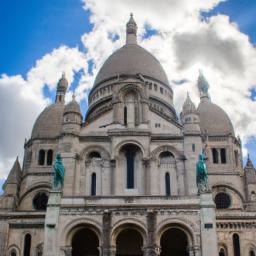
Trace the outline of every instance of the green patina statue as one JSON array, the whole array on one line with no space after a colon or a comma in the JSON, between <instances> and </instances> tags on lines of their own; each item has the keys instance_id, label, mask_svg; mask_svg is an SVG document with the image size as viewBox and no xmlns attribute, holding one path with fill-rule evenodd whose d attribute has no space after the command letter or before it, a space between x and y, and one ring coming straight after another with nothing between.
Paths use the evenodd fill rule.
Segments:
<instances>
[{"instance_id":1,"label":"green patina statue","mask_svg":"<svg viewBox=\"0 0 256 256\"><path fill-rule=\"evenodd\" d=\"M197 186L198 190L198 194L208 192L210 191L208 181L208 173L207 168L205 162L206 158L204 154L205 153L201 153L200 155L199 153L199 159L196 165L196 171L197 169L196 178Z\"/></svg>"},{"instance_id":2,"label":"green patina statue","mask_svg":"<svg viewBox=\"0 0 256 256\"><path fill-rule=\"evenodd\" d=\"M64 181L64 176L65 170L62 161L61 155L57 153L55 161L53 168L54 172L54 179L53 188L56 190L60 190L62 188Z\"/></svg>"}]
</instances>

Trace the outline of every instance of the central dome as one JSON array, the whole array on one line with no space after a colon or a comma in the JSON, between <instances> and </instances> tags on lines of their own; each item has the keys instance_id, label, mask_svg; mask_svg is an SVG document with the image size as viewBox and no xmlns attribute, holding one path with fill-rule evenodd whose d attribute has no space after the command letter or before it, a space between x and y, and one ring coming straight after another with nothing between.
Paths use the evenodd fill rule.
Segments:
<instances>
[{"instance_id":1,"label":"central dome","mask_svg":"<svg viewBox=\"0 0 256 256\"><path fill-rule=\"evenodd\" d=\"M132 75L141 74L146 77L150 77L167 85L169 84L166 74L158 60L151 54L139 45L135 44L127 44L112 54L105 62L99 72L95 80L94 85L95 86L104 81L119 75Z\"/></svg>"},{"instance_id":2,"label":"central dome","mask_svg":"<svg viewBox=\"0 0 256 256\"><path fill-rule=\"evenodd\" d=\"M116 77L120 75L131 75L133 76L139 74L157 81L162 83L166 85L169 85L168 79L165 72L162 67L159 61L151 54L143 48L137 44L137 25L134 20L132 14L129 21L126 25L126 44L121 48L113 53L105 62L101 68L97 76L94 83L94 88L99 84L105 81Z\"/></svg>"}]
</instances>

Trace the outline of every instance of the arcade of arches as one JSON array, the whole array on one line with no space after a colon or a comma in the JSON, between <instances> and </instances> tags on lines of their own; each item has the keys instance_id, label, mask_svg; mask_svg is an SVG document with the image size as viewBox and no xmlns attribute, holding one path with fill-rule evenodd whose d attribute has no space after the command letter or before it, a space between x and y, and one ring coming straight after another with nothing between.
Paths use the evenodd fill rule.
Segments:
<instances>
[{"instance_id":1,"label":"arcade of arches","mask_svg":"<svg viewBox=\"0 0 256 256\"><path fill-rule=\"evenodd\" d=\"M147 247L147 241L144 241L143 235L141 233L136 227L131 226L127 226L119 231L115 238L115 244L112 248L113 255L118 256L142 256L146 254L144 252ZM160 256L174 255L181 256L189 256L188 247L189 249L188 239L187 234L182 230L176 227L170 227L161 234L159 250L158 251ZM100 250L101 247L99 241L98 235L91 229L86 227L80 229L73 235L72 242L72 256L97 256L101 255Z\"/></svg>"}]
</instances>

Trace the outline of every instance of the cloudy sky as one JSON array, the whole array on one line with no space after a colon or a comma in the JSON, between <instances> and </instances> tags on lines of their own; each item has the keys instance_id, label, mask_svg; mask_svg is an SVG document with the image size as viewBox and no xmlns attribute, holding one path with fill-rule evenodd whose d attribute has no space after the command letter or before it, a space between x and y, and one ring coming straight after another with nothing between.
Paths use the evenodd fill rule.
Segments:
<instances>
[{"instance_id":1,"label":"cloudy sky","mask_svg":"<svg viewBox=\"0 0 256 256\"><path fill-rule=\"evenodd\" d=\"M230 117L235 127L236 133L243 141L243 147L244 157L248 151L256 164L256 53L255 45L256 41L255 19L256 1L246 0L112 0L58 0L38 1L2 0L0 11L0 26L1 30L0 53L0 181L5 179L17 155L22 161L24 140L29 138L34 121L40 112L54 100L56 84L64 70L70 83L66 101L70 100L74 90L84 114L87 108L87 96L96 75L103 62L115 50L124 44L125 38L125 25L129 18L131 11L139 27L139 43L157 57L163 65L174 90L175 109L179 112L188 90L194 102L198 104L199 100L196 85L198 70L202 69L210 84L210 93L212 101L223 107Z\"/></svg>"}]
</instances>

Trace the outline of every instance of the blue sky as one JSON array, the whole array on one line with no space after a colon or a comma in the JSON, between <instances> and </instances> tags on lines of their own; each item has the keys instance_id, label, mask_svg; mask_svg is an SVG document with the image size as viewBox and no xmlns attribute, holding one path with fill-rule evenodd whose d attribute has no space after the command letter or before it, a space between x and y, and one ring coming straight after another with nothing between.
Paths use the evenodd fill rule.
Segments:
<instances>
[{"instance_id":1,"label":"blue sky","mask_svg":"<svg viewBox=\"0 0 256 256\"><path fill-rule=\"evenodd\" d=\"M36 65L36 61L41 58L46 54L63 45L70 47L78 47L79 51L88 52L81 40L82 35L90 32L93 28L93 24L90 24L89 20L91 12L83 8L83 4L81 0L28 0L24 1L16 0L4 0L1 2L0 15L0 25L2 34L0 42L0 74L6 74L9 76L22 75L26 80L26 74L32 67ZM252 0L230 0L218 4L218 6L208 12L201 14L205 17L210 17L219 14L223 14L229 16L232 22L237 23L241 32L249 36L250 43L256 44L255 16L256 10L256 1ZM255 164L256 162L256 140L253 138L248 141L247 147ZM53 99L55 94L54 90L50 90L46 85L43 90L43 93L46 98ZM144 39L157 34L157 30L151 28L146 26L146 33ZM71 89L75 89L82 74L77 72ZM84 99L82 102L83 108L83 112L85 112L86 104ZM252 98L256 97L256 91L252 89Z\"/></svg>"}]
</instances>

